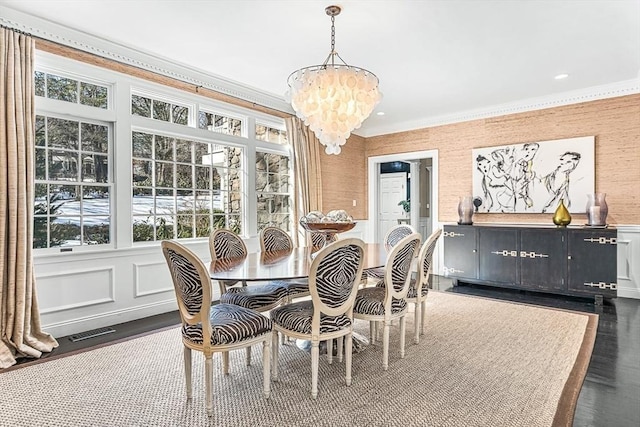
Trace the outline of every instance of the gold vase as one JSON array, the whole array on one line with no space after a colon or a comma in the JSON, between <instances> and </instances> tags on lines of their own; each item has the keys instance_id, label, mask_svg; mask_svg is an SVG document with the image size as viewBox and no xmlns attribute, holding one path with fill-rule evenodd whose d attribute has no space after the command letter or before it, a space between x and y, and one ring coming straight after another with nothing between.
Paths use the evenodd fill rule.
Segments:
<instances>
[{"instance_id":1,"label":"gold vase","mask_svg":"<svg viewBox=\"0 0 640 427\"><path fill-rule=\"evenodd\" d=\"M571 220L571 216L564 204L563 199L560 199L560 202L554 214L553 218L553 222L556 226L561 227L565 227L570 224Z\"/></svg>"}]
</instances>

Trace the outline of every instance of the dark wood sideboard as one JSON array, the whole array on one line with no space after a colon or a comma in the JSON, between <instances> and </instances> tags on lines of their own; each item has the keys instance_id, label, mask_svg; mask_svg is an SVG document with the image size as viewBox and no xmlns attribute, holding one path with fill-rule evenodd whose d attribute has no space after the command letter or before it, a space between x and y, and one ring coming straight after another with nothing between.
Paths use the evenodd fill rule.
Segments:
<instances>
[{"instance_id":1,"label":"dark wood sideboard","mask_svg":"<svg viewBox=\"0 0 640 427\"><path fill-rule=\"evenodd\" d=\"M444 251L444 275L453 279L454 284L469 283L573 296L594 297L596 304L602 304L603 298L617 297L617 230L612 227L603 228L538 226L492 225L445 225L443 229Z\"/></svg>"}]
</instances>

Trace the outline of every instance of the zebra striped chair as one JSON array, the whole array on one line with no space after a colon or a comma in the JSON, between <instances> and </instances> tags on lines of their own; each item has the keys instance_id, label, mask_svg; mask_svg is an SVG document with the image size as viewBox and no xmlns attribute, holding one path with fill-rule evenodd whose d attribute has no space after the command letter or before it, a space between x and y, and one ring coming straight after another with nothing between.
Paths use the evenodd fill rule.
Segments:
<instances>
[{"instance_id":1,"label":"zebra striped chair","mask_svg":"<svg viewBox=\"0 0 640 427\"><path fill-rule=\"evenodd\" d=\"M371 344L375 343L376 322L383 321L383 370L388 370L389 338L389 332L392 320L400 319L400 356L404 359L405 349L405 317L407 310L407 296L411 276L412 262L416 251L420 245L421 238L419 234L413 233L399 241L392 249L385 265L385 275L384 282L391 286L377 287L369 287L361 289L357 294L354 306L354 317L356 318L370 321L370 331Z\"/></svg>"},{"instance_id":2,"label":"zebra striped chair","mask_svg":"<svg viewBox=\"0 0 640 427\"><path fill-rule=\"evenodd\" d=\"M418 257L418 264L417 279L410 279L409 289L407 295L407 302L415 304L414 325L415 329L414 342L419 344L419 335L423 335L426 321L426 302L429 289L430 275L432 264L433 254L438 240L442 232L442 229L436 229L428 238L420 250Z\"/></svg>"},{"instance_id":3,"label":"zebra striped chair","mask_svg":"<svg viewBox=\"0 0 640 427\"><path fill-rule=\"evenodd\" d=\"M267 227L260 231L260 240L261 252L266 253L280 251L291 251L293 248L293 242L290 236L284 231L277 227ZM287 291L287 297L285 303L290 302L292 298L297 298L309 295L308 279L288 279L276 282L286 287Z\"/></svg>"},{"instance_id":4,"label":"zebra striped chair","mask_svg":"<svg viewBox=\"0 0 640 427\"><path fill-rule=\"evenodd\" d=\"M316 252L323 248L326 242L332 243L338 240L337 235L335 234L330 234L327 239L327 235L325 233L315 232L310 232L312 252Z\"/></svg>"},{"instance_id":5,"label":"zebra striped chair","mask_svg":"<svg viewBox=\"0 0 640 427\"><path fill-rule=\"evenodd\" d=\"M386 234L384 240L384 244L387 251L388 252L403 238L411 234L416 232L411 226L402 224L392 227ZM385 269L377 267L375 268L365 269L363 275L363 282L370 278L373 279L383 279L385 274Z\"/></svg>"},{"instance_id":6,"label":"zebra striped chair","mask_svg":"<svg viewBox=\"0 0 640 427\"><path fill-rule=\"evenodd\" d=\"M248 286L244 282L241 286L237 286L237 282L218 281L220 288L220 303L232 304L262 312L268 311L284 302L288 295L288 290L284 282L278 281ZM238 235L228 229L217 229L210 235L209 244L212 261L245 257L247 253L246 245ZM247 365L251 364L251 347L247 347Z\"/></svg>"},{"instance_id":7,"label":"zebra striped chair","mask_svg":"<svg viewBox=\"0 0 640 427\"><path fill-rule=\"evenodd\" d=\"M209 417L213 416L213 399L212 384L213 374L212 357L215 352L223 352L224 373L228 374L228 351L250 346L259 343L263 344L263 392L265 397L270 397L270 357L272 333L272 321L260 313L236 305L226 304L211 305L211 281L206 267L194 253L177 242L169 241L162 241L162 250L171 274L182 323L182 340L184 347L184 362L187 400L192 399L192 350L202 352L205 357L206 410Z\"/></svg>"},{"instance_id":8,"label":"zebra striped chair","mask_svg":"<svg viewBox=\"0 0 640 427\"><path fill-rule=\"evenodd\" d=\"M342 337L346 337L345 343L346 385L350 385L352 380L351 375L353 319L353 306L363 268L364 243L361 239L348 238L334 243L318 252L312 263L309 276L309 285L311 300L296 302L276 308L270 312L276 333L273 336L273 378L278 379L278 333L293 337L311 341L312 388L311 393L313 399L318 397L319 341L338 339L338 350L341 355ZM331 362L331 349L328 347L328 357Z\"/></svg>"}]
</instances>

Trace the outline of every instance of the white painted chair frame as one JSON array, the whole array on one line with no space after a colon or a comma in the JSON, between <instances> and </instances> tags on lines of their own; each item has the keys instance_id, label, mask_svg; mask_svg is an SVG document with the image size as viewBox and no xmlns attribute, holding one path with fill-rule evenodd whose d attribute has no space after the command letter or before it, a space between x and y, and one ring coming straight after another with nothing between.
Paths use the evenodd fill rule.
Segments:
<instances>
[{"instance_id":1,"label":"white painted chair frame","mask_svg":"<svg viewBox=\"0 0 640 427\"><path fill-rule=\"evenodd\" d=\"M211 281L208 270L197 256L187 248L177 242L169 241L162 241L162 251L169 266L171 262L165 249L170 249L180 254L196 267L202 286L202 302L200 310L197 314L190 314L179 296L180 290L177 283L179 279L174 276L174 271L170 269L176 294L179 311L183 324L193 325L202 324L203 343L200 345L189 340L183 338L183 349L187 399L192 400L192 350L202 352L205 357L206 410L209 417L213 416L213 366L212 359L215 352L222 353L224 374L228 374L228 352L234 350L252 346L259 343L263 344L263 394L268 399L270 395L271 367L271 350L272 332L264 334L236 343L228 345L212 346L210 340L212 329L209 316L211 305Z\"/></svg>"},{"instance_id":2,"label":"white painted chair frame","mask_svg":"<svg viewBox=\"0 0 640 427\"><path fill-rule=\"evenodd\" d=\"M404 359L405 353L405 316L407 312L408 304L405 309L397 313L391 313L391 309L392 299L406 299L409 287L411 276L411 266L407 272L403 288L399 291L395 291L392 285L392 273L393 261L401 250L415 240L417 240L414 250L410 257L412 261L419 246L420 246L421 236L417 233L412 233L402 239L392 248L385 265L385 295L383 303L384 309L384 315L373 315L354 312L354 317L358 319L367 320L370 322L370 339L372 344L375 343L375 337L377 333L377 322L383 321L383 370L388 370L389 346L389 336L391 324L393 320L399 319L400 329L400 357Z\"/></svg>"},{"instance_id":3,"label":"white painted chair frame","mask_svg":"<svg viewBox=\"0 0 640 427\"><path fill-rule=\"evenodd\" d=\"M427 295L422 295L422 288L429 287L430 279L430 274L433 267L433 253L436 244L442 232L442 229L436 229L428 238L419 251L415 288L416 286L416 298L407 298L407 302L415 304L414 311L414 343L419 344L419 336L424 334L426 319L426 305ZM425 264L428 256L430 257L428 267L425 271Z\"/></svg>"},{"instance_id":4,"label":"white painted chair frame","mask_svg":"<svg viewBox=\"0 0 640 427\"><path fill-rule=\"evenodd\" d=\"M273 379L278 380L278 360L279 356L278 345L278 337L279 333L295 338L311 341L312 389L311 394L313 399L317 399L318 391L319 345L320 341L327 341L328 360L331 362L332 349L330 344L334 338L338 340L338 349L341 355L342 340L344 336L345 370L346 368L345 381L347 386L351 386L352 380L351 370L352 364L353 311L353 306L359 285L359 279L362 275L364 256L364 243L361 239L353 238L339 240L320 250L315 257L310 269L309 278L310 293L314 308L311 334L304 334L284 328L274 323L273 346ZM334 250L348 245L357 245L360 249L361 255L349 298L341 305L337 307L330 307L323 303L319 297L316 285L316 279L318 268L322 260ZM338 331L320 334L320 317L322 313L331 316L345 314L352 320L351 326Z\"/></svg>"}]
</instances>

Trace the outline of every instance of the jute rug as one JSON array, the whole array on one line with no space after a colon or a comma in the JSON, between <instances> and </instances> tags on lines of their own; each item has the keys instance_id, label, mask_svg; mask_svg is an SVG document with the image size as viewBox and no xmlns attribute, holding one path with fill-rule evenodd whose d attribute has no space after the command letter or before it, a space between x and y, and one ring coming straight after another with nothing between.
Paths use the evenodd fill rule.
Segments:
<instances>
[{"instance_id":1,"label":"jute rug","mask_svg":"<svg viewBox=\"0 0 640 427\"><path fill-rule=\"evenodd\" d=\"M391 329L390 364L387 372L381 370L381 341L353 355L353 386L344 386L344 363L329 365L323 356L320 363L318 400L311 400L310 355L292 344L280 348L280 381L272 383L271 399L262 398L261 349L254 347L253 366L245 367L244 350L231 353L231 375L223 377L219 356L214 359L214 416L210 421L205 414L202 355L194 352L194 399L186 402L180 332L175 328L101 348L0 374L1 405L0 426L421 426L537 426L570 425L595 338L597 316L542 308L432 291L428 299L428 328L419 345L413 344L412 312L408 317L406 358L399 359L399 326ZM357 321L357 331L368 337L368 323Z\"/></svg>"}]
</instances>

